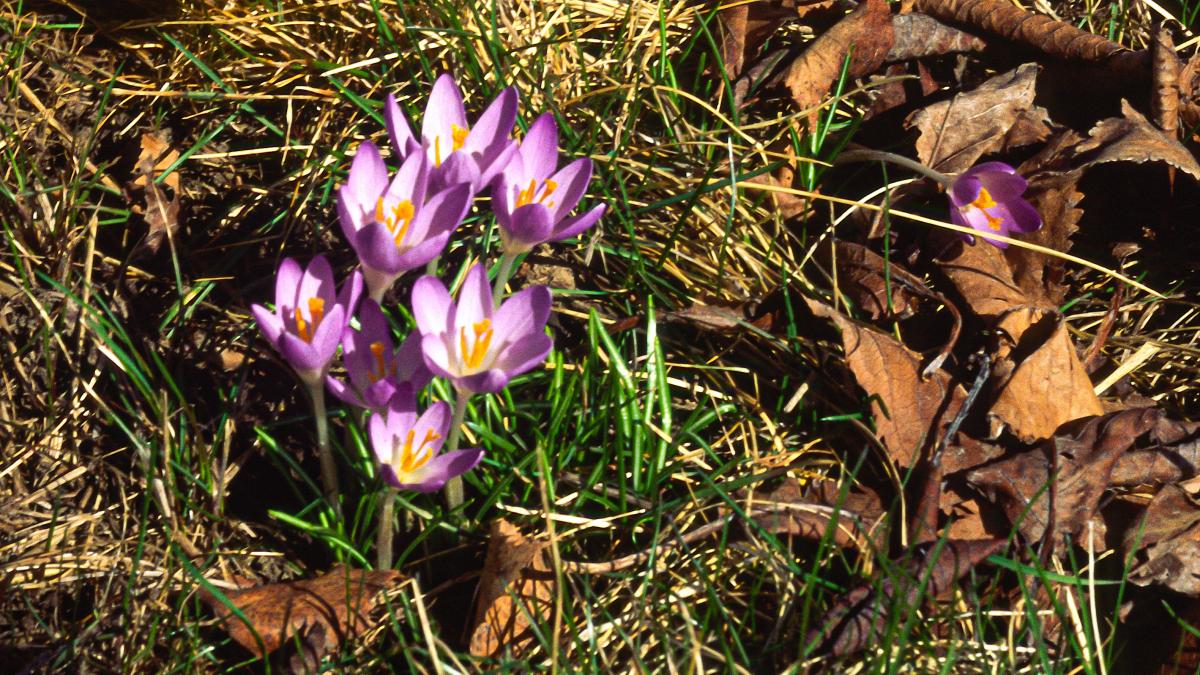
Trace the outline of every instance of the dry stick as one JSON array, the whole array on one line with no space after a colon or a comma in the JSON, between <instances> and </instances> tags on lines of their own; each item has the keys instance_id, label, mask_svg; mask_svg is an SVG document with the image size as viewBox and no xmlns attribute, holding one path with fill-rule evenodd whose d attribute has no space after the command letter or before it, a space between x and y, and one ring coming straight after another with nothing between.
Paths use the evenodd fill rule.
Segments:
<instances>
[{"instance_id":1,"label":"dry stick","mask_svg":"<svg viewBox=\"0 0 1200 675\"><path fill-rule=\"evenodd\" d=\"M1125 291L1125 286L1116 286L1109 308L1103 319L1094 340L1082 360L1082 366L1085 371L1090 373L1098 364L1097 362L1102 355L1102 350L1111 334L1123 303Z\"/></svg>"}]
</instances>

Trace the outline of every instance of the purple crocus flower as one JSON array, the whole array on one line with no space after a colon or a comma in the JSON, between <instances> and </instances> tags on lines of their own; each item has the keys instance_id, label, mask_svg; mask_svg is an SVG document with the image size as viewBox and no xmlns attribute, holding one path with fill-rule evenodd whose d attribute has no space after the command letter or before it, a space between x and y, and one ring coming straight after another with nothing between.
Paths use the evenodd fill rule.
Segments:
<instances>
[{"instance_id":1,"label":"purple crocus flower","mask_svg":"<svg viewBox=\"0 0 1200 675\"><path fill-rule=\"evenodd\" d=\"M514 156L497 180L493 206L500 228L505 252L522 253L543 242L556 241L577 235L592 226L604 213L605 205L601 204L579 215L569 216L584 194L591 176L592 164L589 158L579 158L558 171L557 127L552 113L544 113L535 120Z\"/></svg>"},{"instance_id":2,"label":"purple crocus flower","mask_svg":"<svg viewBox=\"0 0 1200 675\"><path fill-rule=\"evenodd\" d=\"M305 270L293 258L284 258L276 275L275 311L271 312L261 305L253 304L251 309L258 326L268 340L284 357L310 388L320 386L330 362L334 356L362 290L362 275L356 270L336 296L333 272L325 256L317 255Z\"/></svg>"},{"instance_id":3,"label":"purple crocus flower","mask_svg":"<svg viewBox=\"0 0 1200 675\"><path fill-rule=\"evenodd\" d=\"M369 433L372 446L381 465L383 478L392 487L426 493L438 491L449 479L459 476L477 465L484 454L482 449L464 449L440 454L451 423L450 406L444 402L436 402L418 417L414 396L401 394L392 399L385 414L372 415L369 424Z\"/></svg>"},{"instance_id":4,"label":"purple crocus flower","mask_svg":"<svg viewBox=\"0 0 1200 675\"><path fill-rule=\"evenodd\" d=\"M455 304L446 288L438 278L426 275L417 281L412 292L412 308L422 340L425 362L435 374L450 379L458 390L479 393L494 393L504 388L512 377L530 370L545 358L553 343L544 332L551 305L551 293L545 285L528 287L511 296L499 308L494 308L492 291L483 266L477 263L467 274Z\"/></svg>"},{"instance_id":5,"label":"purple crocus flower","mask_svg":"<svg viewBox=\"0 0 1200 675\"><path fill-rule=\"evenodd\" d=\"M489 184L511 159L517 148L509 136L516 119L518 100L516 89L512 87L505 88L480 116L473 127L468 125L461 91L450 74L442 74L435 82L430 94L423 119L420 141L415 137L394 96L389 94L385 102L385 120L396 156L407 158L422 148L432 167L432 183L435 188L469 182L476 191Z\"/></svg>"},{"instance_id":6,"label":"purple crocus flower","mask_svg":"<svg viewBox=\"0 0 1200 675\"><path fill-rule=\"evenodd\" d=\"M397 277L406 271L420 267L441 254L454 230L458 227L473 198L471 186L463 184L453 186L435 194L427 200L429 173L429 166L423 154L413 154L407 157L389 184L387 169L376 146L368 141L360 145L351 166L346 184L339 188L339 219L346 236L362 263L370 297L378 302Z\"/></svg>"},{"instance_id":7,"label":"purple crocus flower","mask_svg":"<svg viewBox=\"0 0 1200 675\"><path fill-rule=\"evenodd\" d=\"M432 380L432 372L425 366L421 350L421 334L414 330L401 344L399 348L395 348L388 321L377 303L369 298L363 301L358 313L361 329L356 331L347 327L342 336L343 356L349 382L326 376L326 386L339 399L347 404L382 413L398 390L406 387L414 392L419 391Z\"/></svg>"},{"instance_id":8,"label":"purple crocus flower","mask_svg":"<svg viewBox=\"0 0 1200 675\"><path fill-rule=\"evenodd\" d=\"M999 248L1006 248L1009 244L986 237L989 232L1009 237L1010 232L1032 232L1040 229L1042 222L1040 215L1030 203L1021 197L1027 187L1027 182L1013 167L1001 162L988 162L974 167L956 177L949 186L948 193L952 205L951 222L964 227L969 227L982 233L985 240ZM974 237L964 233L964 239L973 244Z\"/></svg>"}]
</instances>

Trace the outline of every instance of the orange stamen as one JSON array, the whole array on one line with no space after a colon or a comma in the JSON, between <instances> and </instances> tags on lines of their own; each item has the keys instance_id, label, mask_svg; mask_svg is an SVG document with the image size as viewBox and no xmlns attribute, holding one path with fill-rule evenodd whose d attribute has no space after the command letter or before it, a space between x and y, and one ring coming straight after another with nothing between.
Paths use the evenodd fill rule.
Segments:
<instances>
[{"instance_id":1,"label":"orange stamen","mask_svg":"<svg viewBox=\"0 0 1200 675\"><path fill-rule=\"evenodd\" d=\"M307 303L309 312L309 320L306 322L300 308L298 307L294 309L297 332L300 338L306 342L311 342L316 330L323 319L324 311L324 300L318 297L313 297L308 299Z\"/></svg>"},{"instance_id":2,"label":"orange stamen","mask_svg":"<svg viewBox=\"0 0 1200 675\"><path fill-rule=\"evenodd\" d=\"M981 186L979 196L969 205L979 209L988 221L988 227L994 231L1000 232L1003 218L994 216L987 212L987 209L993 208L998 205L987 190Z\"/></svg>"},{"instance_id":3,"label":"orange stamen","mask_svg":"<svg viewBox=\"0 0 1200 675\"><path fill-rule=\"evenodd\" d=\"M451 125L452 135L452 146L454 152L462 148L469 133L468 129L453 124Z\"/></svg>"},{"instance_id":4,"label":"orange stamen","mask_svg":"<svg viewBox=\"0 0 1200 675\"><path fill-rule=\"evenodd\" d=\"M490 324L490 320L485 318L481 321L472 325L474 337L470 345L468 343L466 327L460 328L460 355L467 370L475 370L480 367L488 351L494 332Z\"/></svg>"},{"instance_id":5,"label":"orange stamen","mask_svg":"<svg viewBox=\"0 0 1200 675\"><path fill-rule=\"evenodd\" d=\"M531 179L528 187L519 192L517 199L516 206L519 207L533 203L535 198L538 194L536 179ZM557 182L547 179L543 184L541 194L537 199L537 203L542 204L549 208L553 207L554 203L546 201L557 188Z\"/></svg>"},{"instance_id":6,"label":"orange stamen","mask_svg":"<svg viewBox=\"0 0 1200 675\"><path fill-rule=\"evenodd\" d=\"M387 366L384 359L385 347L383 343L379 342L372 342L369 347L370 350L375 359L375 364L377 368L377 372L373 371L369 373L370 378L373 383L378 381L387 375Z\"/></svg>"}]
</instances>

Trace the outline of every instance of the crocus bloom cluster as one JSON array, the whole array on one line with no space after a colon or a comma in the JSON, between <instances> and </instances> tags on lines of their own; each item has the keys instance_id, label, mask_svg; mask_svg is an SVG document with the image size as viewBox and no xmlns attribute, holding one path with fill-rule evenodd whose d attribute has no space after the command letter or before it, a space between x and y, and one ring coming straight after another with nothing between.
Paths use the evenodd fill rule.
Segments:
<instances>
[{"instance_id":1,"label":"crocus bloom cluster","mask_svg":"<svg viewBox=\"0 0 1200 675\"><path fill-rule=\"evenodd\" d=\"M310 386L326 386L339 400L370 413L369 435L385 481L394 488L426 492L437 490L481 461L483 450L457 450L458 420L469 394L500 392L513 377L537 367L553 346L545 331L552 295L544 285L526 288L500 303L504 279L497 279L495 290L483 263L470 268L455 299L441 280L430 274L415 281L411 301L417 329L397 344L381 304L390 287L405 273L428 265L442 254L477 197L489 190L505 253L500 276L505 276L516 256L538 244L575 236L595 224L605 211L602 204L573 216L593 172L590 160L583 157L558 168L558 128L551 114L538 116L520 143L511 138L519 104L515 88L506 88L470 125L459 87L449 75L441 75L432 87L418 137L393 95L385 100L384 115L397 168L391 173L378 147L367 140L358 146L345 184L338 188L338 213L342 230L361 266L335 297L332 271L323 256L316 257L305 272L290 258L279 268L275 313L255 304L253 312L264 334ZM416 394L436 376L448 379L458 392L459 409L438 401L419 415ZM327 375L340 344L347 377ZM358 305L363 285L370 296ZM357 310L357 328L350 324Z\"/></svg>"},{"instance_id":2,"label":"crocus bloom cluster","mask_svg":"<svg viewBox=\"0 0 1200 675\"><path fill-rule=\"evenodd\" d=\"M1033 206L1022 197L1027 187L1027 181L1017 173L1013 167L1001 162L988 162L974 167L956 177L949 186L948 193L952 205L951 218L953 223L976 230L990 243L1001 248L1007 247L1007 243L987 237L989 233L1008 237L1011 232L1027 233L1038 230L1042 224L1041 217ZM964 239L974 244L974 237L964 233Z\"/></svg>"}]
</instances>

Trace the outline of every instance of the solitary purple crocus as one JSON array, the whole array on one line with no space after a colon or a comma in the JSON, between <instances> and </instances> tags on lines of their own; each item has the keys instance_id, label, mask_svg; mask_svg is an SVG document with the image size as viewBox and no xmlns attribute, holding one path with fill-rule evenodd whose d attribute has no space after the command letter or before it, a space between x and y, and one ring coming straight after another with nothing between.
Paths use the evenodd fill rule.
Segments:
<instances>
[{"instance_id":1,"label":"solitary purple crocus","mask_svg":"<svg viewBox=\"0 0 1200 675\"><path fill-rule=\"evenodd\" d=\"M403 163L389 185L387 169L377 147L369 141L360 145L353 161L346 184L339 189L339 217L344 233L361 261L370 297L379 302L395 280L404 272L423 266L441 254L454 230L458 227L473 198L472 188L466 184L455 185L435 194L426 201L430 168L422 153L411 154Z\"/></svg>"},{"instance_id":2,"label":"solitary purple crocus","mask_svg":"<svg viewBox=\"0 0 1200 675\"><path fill-rule=\"evenodd\" d=\"M446 288L438 278L426 275L417 281L412 292L412 308L422 340L425 362L435 374L450 379L458 390L479 393L494 393L504 388L512 377L530 370L544 360L553 342L544 332L551 305L551 293L546 286L532 286L520 291L494 309L492 290L483 265L477 264L468 271L455 304Z\"/></svg>"},{"instance_id":3,"label":"solitary purple crocus","mask_svg":"<svg viewBox=\"0 0 1200 675\"><path fill-rule=\"evenodd\" d=\"M268 340L285 358L309 387L319 387L340 343L342 335L357 304L362 288L362 275L356 270L336 296L333 272L325 256L317 255L305 270L293 259L285 257L277 273L276 282L275 312L271 312L261 305L253 304L251 309L258 326Z\"/></svg>"},{"instance_id":4,"label":"solitary purple crocus","mask_svg":"<svg viewBox=\"0 0 1200 675\"><path fill-rule=\"evenodd\" d=\"M589 158L579 158L558 171L557 127L552 113L544 113L534 121L514 157L497 179L493 208L500 226L504 252L512 254L526 252L542 242L556 241L577 235L592 226L604 213L605 205L601 204L579 215L569 216L585 192L591 176L592 164Z\"/></svg>"},{"instance_id":5,"label":"solitary purple crocus","mask_svg":"<svg viewBox=\"0 0 1200 675\"><path fill-rule=\"evenodd\" d=\"M393 398L385 414L372 415L369 424L369 434L373 449L381 464L383 479L393 487L425 493L435 492L444 486L447 481L464 473L478 464L484 454L482 449L465 449L439 454L445 441L451 422L450 406L444 402L435 402L418 418L414 396L401 394Z\"/></svg>"},{"instance_id":6,"label":"solitary purple crocus","mask_svg":"<svg viewBox=\"0 0 1200 675\"><path fill-rule=\"evenodd\" d=\"M348 404L380 413L385 411L389 402L400 389L406 387L416 393L432 380L432 372L425 366L421 350L421 334L415 330L401 343L399 350L395 348L388 321L377 303L369 298L363 301L358 313L360 331L347 327L342 336L343 358L348 376L348 382L326 376L326 386L339 399Z\"/></svg>"},{"instance_id":7,"label":"solitary purple crocus","mask_svg":"<svg viewBox=\"0 0 1200 675\"><path fill-rule=\"evenodd\" d=\"M385 102L385 120L393 148L398 156L406 158L422 149L432 166L432 184L435 189L467 182L477 191L488 185L510 160L516 150L515 143L508 137L516 120L518 96L514 87L505 88L480 116L473 127L468 125L461 91L451 76L446 73L438 77L430 93L422 123L421 140L415 137L395 97L389 94Z\"/></svg>"},{"instance_id":8,"label":"solitary purple crocus","mask_svg":"<svg viewBox=\"0 0 1200 675\"><path fill-rule=\"evenodd\" d=\"M948 193L952 204L951 215L952 222L963 227L969 227L982 233L985 240L999 248L1006 248L1009 244L985 236L990 232L1008 237L1011 232L1032 232L1040 229L1042 222L1040 215L1030 203L1021 197L1027 187L1027 182L1013 167L1001 162L989 162L975 166L952 180ZM964 239L973 244L975 237L964 233Z\"/></svg>"}]
</instances>

